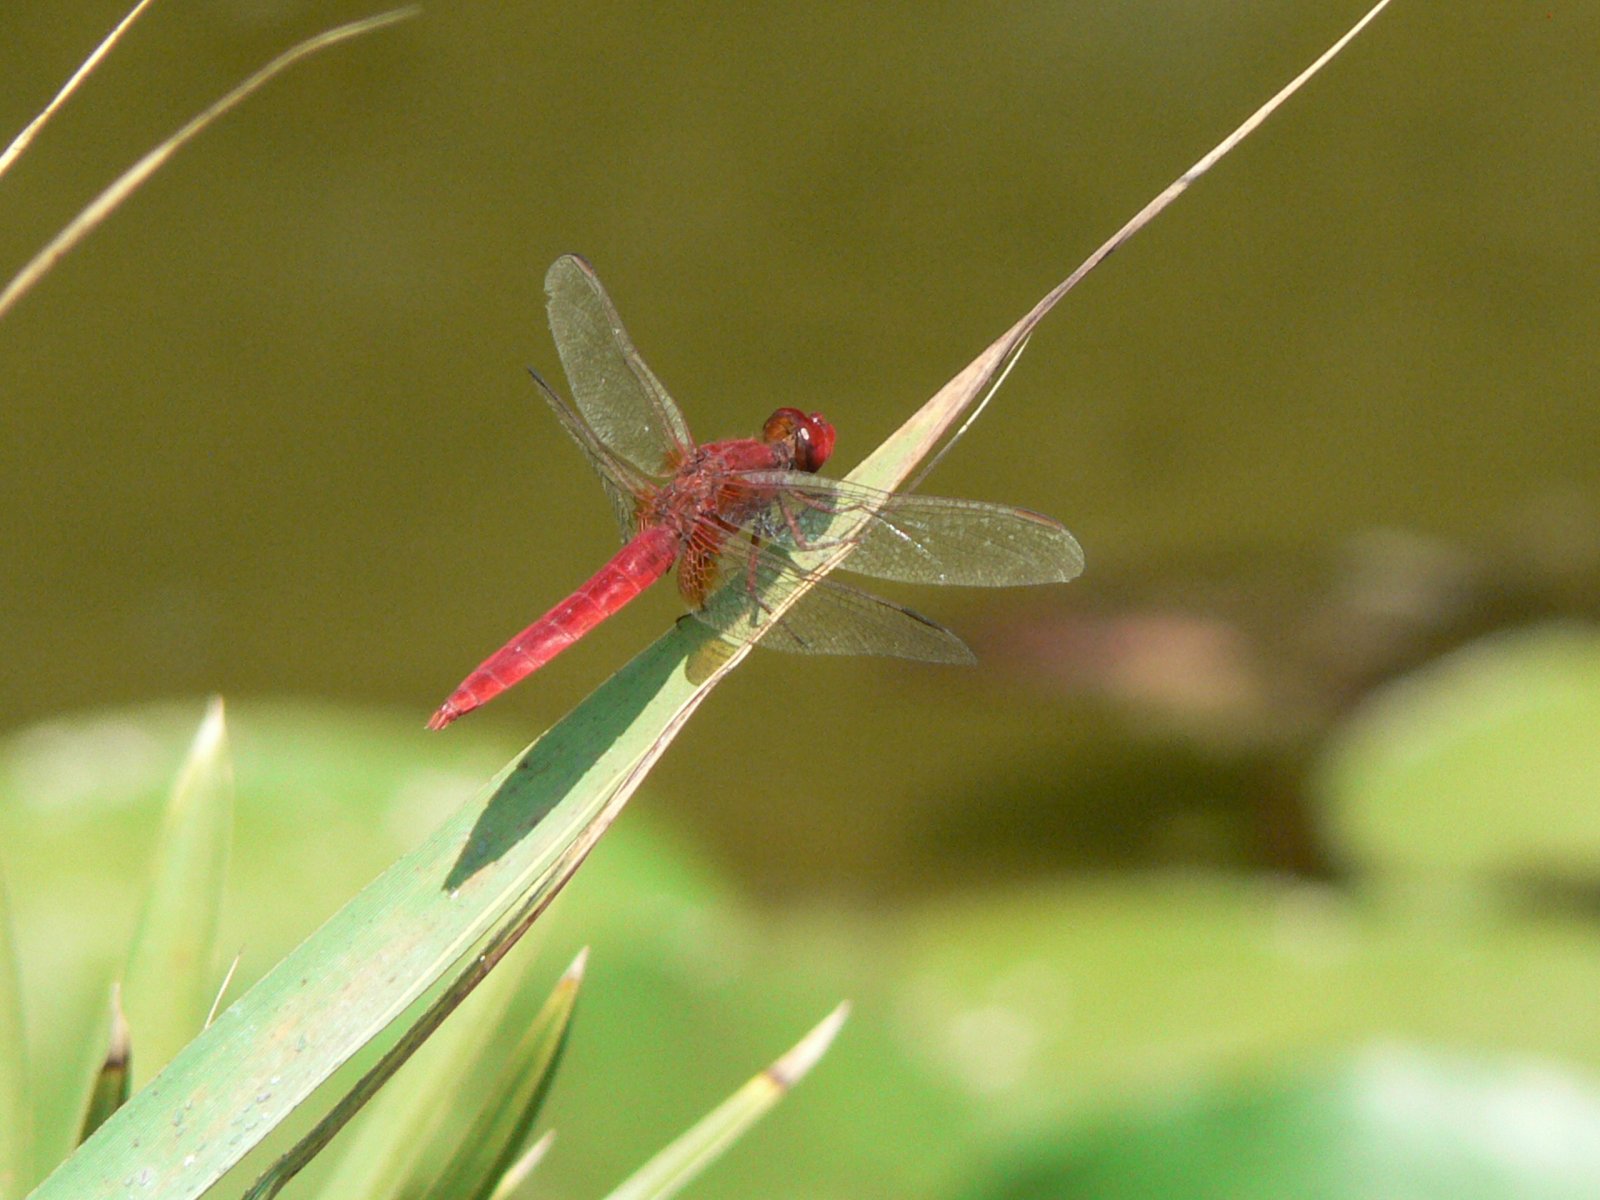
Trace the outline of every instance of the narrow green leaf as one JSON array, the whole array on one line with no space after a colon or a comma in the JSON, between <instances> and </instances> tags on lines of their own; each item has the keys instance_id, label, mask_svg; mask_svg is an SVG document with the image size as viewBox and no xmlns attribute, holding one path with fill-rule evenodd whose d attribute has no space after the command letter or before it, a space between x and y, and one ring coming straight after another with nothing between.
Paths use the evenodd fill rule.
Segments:
<instances>
[{"instance_id":1,"label":"narrow green leaf","mask_svg":"<svg viewBox=\"0 0 1600 1200\"><path fill-rule=\"evenodd\" d=\"M86 1140L129 1099L131 1087L131 1044L130 1031L121 1000L121 988L120 984L112 986L110 1004L111 1017L107 1049L91 1090L81 1128L80 1140Z\"/></svg>"},{"instance_id":2,"label":"narrow green leaf","mask_svg":"<svg viewBox=\"0 0 1600 1200\"><path fill-rule=\"evenodd\" d=\"M607 1200L662 1200L675 1194L704 1170L790 1090L812 1068L829 1047L848 1013L848 1004L841 1004L784 1056L749 1081L740 1090L659 1153L610 1194Z\"/></svg>"},{"instance_id":3,"label":"narrow green leaf","mask_svg":"<svg viewBox=\"0 0 1600 1200\"><path fill-rule=\"evenodd\" d=\"M516 970L503 969L484 980L489 964L486 959L500 936L494 935L489 944L417 1018L407 1032L311 1132L261 1178L251 1195L270 1196L327 1143L376 1091L365 1117L338 1148L338 1166L322 1185L323 1194L347 1200L386 1200L390 1196L422 1194L443 1160L456 1148L448 1119L452 1106L444 1098L460 1094L496 1040L496 1035L524 982ZM469 991L474 994L457 1020L444 1021L466 999ZM403 1065L405 1071L396 1087L382 1087Z\"/></svg>"},{"instance_id":4,"label":"narrow green leaf","mask_svg":"<svg viewBox=\"0 0 1600 1200\"><path fill-rule=\"evenodd\" d=\"M556 1134L551 1130L542 1135L504 1174L488 1200L533 1200L535 1193L530 1181L533 1172L546 1155Z\"/></svg>"},{"instance_id":5,"label":"narrow green leaf","mask_svg":"<svg viewBox=\"0 0 1600 1200\"><path fill-rule=\"evenodd\" d=\"M515 1164L547 1096L566 1045L572 1016L587 959L587 948L573 962L503 1064L503 1069L478 1098L479 1113L430 1194L448 1197L489 1197L504 1174Z\"/></svg>"},{"instance_id":6,"label":"narrow green leaf","mask_svg":"<svg viewBox=\"0 0 1600 1200\"><path fill-rule=\"evenodd\" d=\"M524 935L582 860L574 859L560 867L549 885L535 888L486 940L484 945L377 1063L290 1152L281 1158L246 1192L246 1200L270 1200L330 1141L433 1034L449 1014L462 1004ZM407 1154L398 1178L409 1181L419 1155ZM462 1045L472 1040L472 1028L469 1024L458 1037ZM426 1133L436 1134L438 1127L430 1123ZM440 1080L457 1072L440 1071ZM437 1101L438 1091L429 1094Z\"/></svg>"},{"instance_id":7,"label":"narrow green leaf","mask_svg":"<svg viewBox=\"0 0 1600 1200\"><path fill-rule=\"evenodd\" d=\"M3 875L0 875L0 1200L15 1200L29 1177L32 1149L32 1116L29 1099L28 1058L21 997L21 977L12 931L9 903Z\"/></svg>"},{"instance_id":8,"label":"narrow green leaf","mask_svg":"<svg viewBox=\"0 0 1600 1200\"><path fill-rule=\"evenodd\" d=\"M218 986L216 938L233 823L233 784L222 701L213 698L173 787L155 854L152 880L126 969L124 995L129 1022L138 1039L139 1055L133 1066L132 1085L136 1089L148 1082L203 1026Z\"/></svg>"},{"instance_id":9,"label":"narrow green leaf","mask_svg":"<svg viewBox=\"0 0 1600 1200\"><path fill-rule=\"evenodd\" d=\"M684 622L627 666L492 781L485 791L414 851L401 858L220 1016L36 1191L39 1200L122 1196L129 1177L168 1200L197 1196L209 1187L332 1072L430 987L515 905L540 909L582 860L715 681L690 682L686 664L715 638L697 622Z\"/></svg>"},{"instance_id":10,"label":"narrow green leaf","mask_svg":"<svg viewBox=\"0 0 1600 1200\"><path fill-rule=\"evenodd\" d=\"M481 1035L482 1020L455 1021L439 1027L465 996L454 987L448 989L310 1130L256 1179L245 1195L245 1200L271 1200L365 1110L366 1116L339 1146L337 1165L320 1192L346 1200L384 1200L391 1196L419 1194L414 1182L424 1175L423 1164L441 1137L448 1111L442 1097L452 1094ZM404 1067L402 1081L396 1087L384 1087Z\"/></svg>"}]
</instances>

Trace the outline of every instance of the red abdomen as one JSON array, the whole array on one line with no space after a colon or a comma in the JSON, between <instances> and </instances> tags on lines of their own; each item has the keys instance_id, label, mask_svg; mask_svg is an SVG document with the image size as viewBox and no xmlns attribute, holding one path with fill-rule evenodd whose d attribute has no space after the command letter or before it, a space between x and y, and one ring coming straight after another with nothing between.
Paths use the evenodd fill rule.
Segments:
<instances>
[{"instance_id":1,"label":"red abdomen","mask_svg":"<svg viewBox=\"0 0 1600 1200\"><path fill-rule=\"evenodd\" d=\"M490 699L544 665L663 576L670 568L678 555L677 537L667 529L656 525L635 536L588 581L482 663L457 688L428 722L428 728L438 730Z\"/></svg>"}]
</instances>

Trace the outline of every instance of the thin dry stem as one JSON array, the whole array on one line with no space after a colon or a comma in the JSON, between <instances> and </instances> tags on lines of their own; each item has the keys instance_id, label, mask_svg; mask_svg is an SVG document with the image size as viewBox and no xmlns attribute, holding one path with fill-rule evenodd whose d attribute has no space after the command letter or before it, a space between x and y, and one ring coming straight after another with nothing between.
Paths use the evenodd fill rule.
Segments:
<instances>
[{"instance_id":1,"label":"thin dry stem","mask_svg":"<svg viewBox=\"0 0 1600 1200\"><path fill-rule=\"evenodd\" d=\"M39 131L72 94L86 77L93 71L137 18L155 0L140 0L84 61L48 104L17 136L0 156L0 177L4 174L26 149Z\"/></svg>"},{"instance_id":2,"label":"thin dry stem","mask_svg":"<svg viewBox=\"0 0 1600 1200\"><path fill-rule=\"evenodd\" d=\"M234 957L216 993L202 1028L208 1028L215 1020L233 978L242 960L242 949Z\"/></svg>"},{"instance_id":3,"label":"thin dry stem","mask_svg":"<svg viewBox=\"0 0 1600 1200\"><path fill-rule=\"evenodd\" d=\"M65 255L79 243L190 140L281 72L303 59L323 49L414 15L416 8L407 8L374 16L332 29L298 44L264 66L151 150L94 199L19 272L0 294L0 319Z\"/></svg>"}]
</instances>

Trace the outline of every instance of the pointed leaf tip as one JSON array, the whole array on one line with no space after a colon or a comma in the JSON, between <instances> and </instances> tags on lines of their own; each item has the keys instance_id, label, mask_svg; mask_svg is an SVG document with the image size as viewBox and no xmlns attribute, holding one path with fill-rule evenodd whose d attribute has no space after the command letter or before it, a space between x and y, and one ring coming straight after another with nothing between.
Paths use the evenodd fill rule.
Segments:
<instances>
[{"instance_id":1,"label":"pointed leaf tip","mask_svg":"<svg viewBox=\"0 0 1600 1200\"><path fill-rule=\"evenodd\" d=\"M180 771L174 789L173 806L197 802L216 803L216 789L231 789L232 783L224 704L221 696L215 694L210 699Z\"/></svg>"},{"instance_id":2,"label":"pointed leaf tip","mask_svg":"<svg viewBox=\"0 0 1600 1200\"><path fill-rule=\"evenodd\" d=\"M225 708L222 695L213 695L208 702L206 712L195 738L191 752L191 757L214 757L224 743L226 735Z\"/></svg>"},{"instance_id":3,"label":"pointed leaf tip","mask_svg":"<svg viewBox=\"0 0 1600 1200\"><path fill-rule=\"evenodd\" d=\"M829 1048L850 1013L850 1001L843 1001L796 1045L767 1069L767 1074L779 1087L791 1088L812 1069Z\"/></svg>"},{"instance_id":4,"label":"pointed leaf tip","mask_svg":"<svg viewBox=\"0 0 1600 1200\"><path fill-rule=\"evenodd\" d=\"M849 1003L842 1003L786 1054L750 1079L745 1085L647 1162L608 1195L608 1200L668 1200L713 1162L771 1108L815 1065L837 1034L849 1011Z\"/></svg>"},{"instance_id":5,"label":"pointed leaf tip","mask_svg":"<svg viewBox=\"0 0 1600 1200\"><path fill-rule=\"evenodd\" d=\"M79 1142L87 1140L107 1119L125 1104L131 1093L131 1030L122 1005L122 985L119 981L112 984L110 1000L111 1019L106 1051L95 1077L80 1126Z\"/></svg>"},{"instance_id":6,"label":"pointed leaf tip","mask_svg":"<svg viewBox=\"0 0 1600 1200\"><path fill-rule=\"evenodd\" d=\"M584 946L575 957L557 984L569 984L576 985L581 983L585 973L590 947Z\"/></svg>"},{"instance_id":7,"label":"pointed leaf tip","mask_svg":"<svg viewBox=\"0 0 1600 1200\"><path fill-rule=\"evenodd\" d=\"M104 1065L107 1070L125 1069L131 1057L131 1029L122 1002L122 985L119 980L112 985L110 1002L111 1014L110 1032Z\"/></svg>"},{"instance_id":8,"label":"pointed leaf tip","mask_svg":"<svg viewBox=\"0 0 1600 1200\"><path fill-rule=\"evenodd\" d=\"M490 1195L490 1200L507 1200L520 1195L522 1187L546 1155L555 1138L555 1130L549 1130L527 1149L505 1172Z\"/></svg>"},{"instance_id":9,"label":"pointed leaf tip","mask_svg":"<svg viewBox=\"0 0 1600 1200\"><path fill-rule=\"evenodd\" d=\"M223 704L219 697L211 698L170 794L152 865L151 878L125 972L125 1000L131 1021L140 1032L140 1059L136 1064L133 1086L140 1089L204 1027L216 993L212 969L221 902L231 847L233 819L233 777Z\"/></svg>"}]
</instances>

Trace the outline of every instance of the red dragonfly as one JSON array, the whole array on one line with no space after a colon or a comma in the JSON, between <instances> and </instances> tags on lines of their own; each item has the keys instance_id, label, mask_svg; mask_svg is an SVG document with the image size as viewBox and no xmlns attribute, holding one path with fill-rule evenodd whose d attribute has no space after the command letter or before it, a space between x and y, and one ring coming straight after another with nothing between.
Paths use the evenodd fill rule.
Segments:
<instances>
[{"instance_id":1,"label":"red dragonfly","mask_svg":"<svg viewBox=\"0 0 1600 1200\"><path fill-rule=\"evenodd\" d=\"M775 582L808 575L791 554L851 545L841 569L881 578L923 583L1001 586L1066 581L1082 570L1082 550L1061 524L1028 510L979 502L890 493L814 475L832 453L836 430L821 414L780 407L766 422L760 437L696 444L678 408L638 354L592 268L584 259L570 254L557 260L546 277L550 323L577 411L534 376L555 415L601 477L626 543L592 578L483 662L434 713L428 728L441 729L541 667L678 565L678 591L695 616L736 641L768 622L764 597ZM821 579L765 634L764 645L805 653L876 654L936 662L971 663L974 655L956 635L917 613L828 579Z\"/></svg>"}]
</instances>

